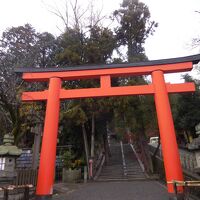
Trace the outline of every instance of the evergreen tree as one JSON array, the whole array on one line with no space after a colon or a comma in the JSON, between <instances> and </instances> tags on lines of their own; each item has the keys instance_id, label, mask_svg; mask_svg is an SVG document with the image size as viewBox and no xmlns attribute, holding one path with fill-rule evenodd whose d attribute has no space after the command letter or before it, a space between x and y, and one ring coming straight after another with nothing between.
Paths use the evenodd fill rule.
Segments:
<instances>
[{"instance_id":1,"label":"evergreen tree","mask_svg":"<svg viewBox=\"0 0 200 200\"><path fill-rule=\"evenodd\" d=\"M120 25L116 28L117 40L119 45L123 45L127 46L128 50L127 52L128 62L131 62L145 60L146 58L143 45L150 34L153 34L154 30L154 28L158 25L155 21L151 21L150 18L150 12L147 6L143 3L138 0L123 0L122 5L121 3L121 8L113 12L114 17L116 18Z\"/></svg>"},{"instance_id":2,"label":"evergreen tree","mask_svg":"<svg viewBox=\"0 0 200 200\"><path fill-rule=\"evenodd\" d=\"M45 67L48 65L55 65L53 57L54 57L57 46L55 37L49 33L37 33L33 27L29 24L25 24L27 25L17 27L13 27L3 32L0 42L0 82L1 80L0 89L0 115L2 115L1 120L4 120L4 124L7 124L4 128L5 133L11 132L15 137L15 142L19 141L19 139L27 130L27 124L33 123L34 120L27 116L33 114L30 109L31 108L30 104L26 106L21 107L20 94L24 87L23 82L20 77L16 76L14 72L14 68L19 67L36 67L40 66ZM40 85L35 84L28 87L33 90ZM38 108L41 106L37 106Z\"/></svg>"},{"instance_id":3,"label":"evergreen tree","mask_svg":"<svg viewBox=\"0 0 200 200\"><path fill-rule=\"evenodd\" d=\"M196 90L194 93L184 94L179 94L177 100L177 111L175 115L175 123L177 130L181 130L186 132L189 133L193 134L194 137L195 135L195 127L200 121L200 92L199 88L200 84L198 80L194 80L190 75L186 74L183 78L184 78L185 82L194 82L196 86Z\"/></svg>"}]
</instances>

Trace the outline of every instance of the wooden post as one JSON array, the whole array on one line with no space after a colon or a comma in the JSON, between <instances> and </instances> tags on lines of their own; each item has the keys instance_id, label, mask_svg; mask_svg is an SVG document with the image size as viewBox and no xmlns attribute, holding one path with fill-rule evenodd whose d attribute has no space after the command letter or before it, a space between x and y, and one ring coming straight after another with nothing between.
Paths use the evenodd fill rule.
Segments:
<instances>
[{"instance_id":1,"label":"wooden post","mask_svg":"<svg viewBox=\"0 0 200 200\"><path fill-rule=\"evenodd\" d=\"M88 171L88 175L89 173L89 151L88 146L87 135L85 127L85 125L83 122L82 127L82 131L84 142L85 152L86 156L86 160Z\"/></svg>"},{"instance_id":2,"label":"wooden post","mask_svg":"<svg viewBox=\"0 0 200 200\"><path fill-rule=\"evenodd\" d=\"M88 173L86 172L88 172L87 167L88 166L84 166L84 183L88 183L87 182Z\"/></svg>"},{"instance_id":3,"label":"wooden post","mask_svg":"<svg viewBox=\"0 0 200 200\"><path fill-rule=\"evenodd\" d=\"M24 191L24 200L29 200L29 195L30 189L29 191L29 186L25 186Z\"/></svg>"},{"instance_id":4,"label":"wooden post","mask_svg":"<svg viewBox=\"0 0 200 200\"><path fill-rule=\"evenodd\" d=\"M92 124L91 139L91 155L90 153L92 160L94 157L94 144L95 130L95 115L93 112L92 117Z\"/></svg>"},{"instance_id":5,"label":"wooden post","mask_svg":"<svg viewBox=\"0 0 200 200\"><path fill-rule=\"evenodd\" d=\"M2 200L8 200L8 189L6 188L4 188L4 199Z\"/></svg>"},{"instance_id":6,"label":"wooden post","mask_svg":"<svg viewBox=\"0 0 200 200\"><path fill-rule=\"evenodd\" d=\"M33 128L34 136L33 152L32 165L32 169L36 170L38 166L39 157L40 151L41 135L42 129L42 125L40 124L35 124L37 125Z\"/></svg>"}]
</instances>

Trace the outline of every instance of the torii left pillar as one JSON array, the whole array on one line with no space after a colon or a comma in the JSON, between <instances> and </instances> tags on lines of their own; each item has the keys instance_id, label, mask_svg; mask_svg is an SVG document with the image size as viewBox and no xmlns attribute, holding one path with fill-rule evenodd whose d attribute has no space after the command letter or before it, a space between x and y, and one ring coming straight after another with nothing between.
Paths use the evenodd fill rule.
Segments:
<instances>
[{"instance_id":1,"label":"torii left pillar","mask_svg":"<svg viewBox=\"0 0 200 200\"><path fill-rule=\"evenodd\" d=\"M37 186L36 191L36 200L44 200L51 199L51 198L53 191L54 176L56 156L56 147L57 143L58 127L59 120L60 100L61 79L56 77L52 77L49 81L49 86L47 102L46 108L46 112L44 128L42 143L41 154L38 178Z\"/></svg>"}]
</instances>

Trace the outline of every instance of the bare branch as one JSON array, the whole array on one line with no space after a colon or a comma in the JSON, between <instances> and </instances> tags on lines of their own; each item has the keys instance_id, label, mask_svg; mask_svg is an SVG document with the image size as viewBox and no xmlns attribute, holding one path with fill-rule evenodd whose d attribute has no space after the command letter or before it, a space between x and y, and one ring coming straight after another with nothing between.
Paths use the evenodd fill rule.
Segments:
<instances>
[{"instance_id":1,"label":"bare branch","mask_svg":"<svg viewBox=\"0 0 200 200\"><path fill-rule=\"evenodd\" d=\"M69 18L68 5L67 0L65 3L65 8L66 12L65 10L66 23L68 26L69 22Z\"/></svg>"},{"instance_id":2,"label":"bare branch","mask_svg":"<svg viewBox=\"0 0 200 200\"><path fill-rule=\"evenodd\" d=\"M65 3L66 10L65 14L66 18L64 16L61 12L57 5L56 4L53 6L49 4L45 3L43 2L45 1L42 1L43 3L46 7L49 12L53 14L59 18L60 18L63 23L66 29L68 26L68 21L69 17L68 10L68 6L67 1L65 2L66 4Z\"/></svg>"},{"instance_id":3,"label":"bare branch","mask_svg":"<svg viewBox=\"0 0 200 200\"><path fill-rule=\"evenodd\" d=\"M79 24L77 14L77 0L76 0L74 6L70 0L70 5L71 5L74 16L75 24L75 28L79 29Z\"/></svg>"},{"instance_id":4,"label":"bare branch","mask_svg":"<svg viewBox=\"0 0 200 200\"><path fill-rule=\"evenodd\" d=\"M89 32L88 28L89 28L99 25L99 23L103 21L102 20L106 19L106 15L102 16L103 8L103 3L101 4L101 8L95 8L95 0L90 0L88 4L85 6L80 6L83 4L79 4L79 1L77 0L72 1L64 0L65 2L65 13L64 13L60 10L56 4L54 6L46 4L45 4L49 12L50 12L61 19L61 20L64 24L66 29L70 27L76 29L84 34L88 33ZM56 27L60 30L59 26ZM110 26L113 22L109 25Z\"/></svg>"}]
</instances>

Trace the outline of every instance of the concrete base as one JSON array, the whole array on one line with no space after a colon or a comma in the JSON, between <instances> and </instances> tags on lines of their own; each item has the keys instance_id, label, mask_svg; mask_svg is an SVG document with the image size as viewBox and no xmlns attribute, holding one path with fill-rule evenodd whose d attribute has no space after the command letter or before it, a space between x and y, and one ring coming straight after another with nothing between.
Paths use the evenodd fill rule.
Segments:
<instances>
[{"instance_id":1,"label":"concrete base","mask_svg":"<svg viewBox=\"0 0 200 200\"><path fill-rule=\"evenodd\" d=\"M52 195L36 195L35 200L52 200Z\"/></svg>"},{"instance_id":2,"label":"concrete base","mask_svg":"<svg viewBox=\"0 0 200 200\"><path fill-rule=\"evenodd\" d=\"M182 194L176 194L178 195L174 194L169 194L169 200L184 200L185 199L184 196L186 195Z\"/></svg>"}]
</instances>

